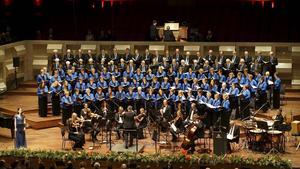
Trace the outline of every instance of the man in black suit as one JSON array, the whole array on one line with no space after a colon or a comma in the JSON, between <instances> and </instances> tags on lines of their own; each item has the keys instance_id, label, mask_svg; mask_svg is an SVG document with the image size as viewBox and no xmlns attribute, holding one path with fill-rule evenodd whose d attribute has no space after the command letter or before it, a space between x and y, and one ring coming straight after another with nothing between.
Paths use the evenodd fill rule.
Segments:
<instances>
[{"instance_id":1,"label":"man in black suit","mask_svg":"<svg viewBox=\"0 0 300 169\"><path fill-rule=\"evenodd\" d=\"M233 71L233 64L232 64L230 59L228 59L230 58L226 59L226 62L223 68L224 69L224 73L226 76L230 73L229 72Z\"/></svg>"},{"instance_id":2,"label":"man in black suit","mask_svg":"<svg viewBox=\"0 0 300 169\"><path fill-rule=\"evenodd\" d=\"M190 56L190 52L188 51L187 50L186 55L184 59L186 65L188 65L192 64L192 60Z\"/></svg>"},{"instance_id":3,"label":"man in black suit","mask_svg":"<svg viewBox=\"0 0 300 169\"><path fill-rule=\"evenodd\" d=\"M164 100L163 103L163 105L161 109L160 110L162 121L163 122L168 122L172 120L173 115L171 111L171 107L168 103L168 100Z\"/></svg>"},{"instance_id":4,"label":"man in black suit","mask_svg":"<svg viewBox=\"0 0 300 169\"><path fill-rule=\"evenodd\" d=\"M271 76L274 77L274 73L276 72L276 65L278 65L278 60L274 55L273 51L272 50L269 55L270 55L270 67L269 71Z\"/></svg>"},{"instance_id":5,"label":"man in black suit","mask_svg":"<svg viewBox=\"0 0 300 169\"><path fill-rule=\"evenodd\" d=\"M181 54L180 55L180 50L177 48L176 47L175 53L173 59L175 59L177 63L181 63L180 62L182 59L183 58Z\"/></svg>"},{"instance_id":6,"label":"man in black suit","mask_svg":"<svg viewBox=\"0 0 300 169\"><path fill-rule=\"evenodd\" d=\"M167 26L166 30L164 32L164 41L175 41L175 37L172 31L171 31L169 26Z\"/></svg>"},{"instance_id":7,"label":"man in black suit","mask_svg":"<svg viewBox=\"0 0 300 169\"><path fill-rule=\"evenodd\" d=\"M150 54L149 49L147 49L145 50L145 54L143 58L143 59L147 65L151 64L152 60L152 56L153 57L151 53Z\"/></svg>"},{"instance_id":8,"label":"man in black suit","mask_svg":"<svg viewBox=\"0 0 300 169\"><path fill-rule=\"evenodd\" d=\"M127 64L129 61L130 59L131 61L132 57L130 53L130 49L128 48L126 48L125 53L123 58Z\"/></svg>"},{"instance_id":9,"label":"man in black suit","mask_svg":"<svg viewBox=\"0 0 300 169\"><path fill-rule=\"evenodd\" d=\"M219 64L221 64L223 66L225 64L226 58L224 55L224 53L225 52L221 51L220 50L218 60Z\"/></svg>"},{"instance_id":10,"label":"man in black suit","mask_svg":"<svg viewBox=\"0 0 300 169\"><path fill-rule=\"evenodd\" d=\"M244 53L244 57L245 65L246 63L248 70L250 68L252 61L252 57L250 56L248 51L245 51Z\"/></svg>"},{"instance_id":11,"label":"man in black suit","mask_svg":"<svg viewBox=\"0 0 300 169\"><path fill-rule=\"evenodd\" d=\"M71 64L72 65L74 61L74 56L75 55L71 54L71 50L69 49L67 49L67 52L65 56L64 54L64 62L69 61Z\"/></svg>"},{"instance_id":12,"label":"man in black suit","mask_svg":"<svg viewBox=\"0 0 300 169\"><path fill-rule=\"evenodd\" d=\"M123 112L123 124L125 140L125 148L131 147L133 144L133 138L135 133L136 132L132 131L136 129L135 118L134 120L135 114L133 110L132 111L132 106L128 106L127 110L124 114ZM129 140L129 144L128 146L128 142Z\"/></svg>"},{"instance_id":13,"label":"man in black suit","mask_svg":"<svg viewBox=\"0 0 300 169\"><path fill-rule=\"evenodd\" d=\"M215 60L216 57L213 55L213 50L209 50L208 53L208 54L205 58L208 62L209 60L209 65L212 66L214 64Z\"/></svg>"},{"instance_id":14,"label":"man in black suit","mask_svg":"<svg viewBox=\"0 0 300 169\"><path fill-rule=\"evenodd\" d=\"M119 63L120 57L116 48L114 48L113 51L112 55L110 56L110 60L112 60L116 63Z\"/></svg>"},{"instance_id":15,"label":"man in black suit","mask_svg":"<svg viewBox=\"0 0 300 169\"><path fill-rule=\"evenodd\" d=\"M231 63L233 64L234 68L237 68L239 63L240 63L240 59L237 55L237 53L234 49L233 54L233 55L231 59Z\"/></svg>"},{"instance_id":16,"label":"man in black suit","mask_svg":"<svg viewBox=\"0 0 300 169\"><path fill-rule=\"evenodd\" d=\"M159 39L159 37L157 28L156 24L157 26L157 21L155 20L153 20L151 27L150 25L149 33L149 37L151 41L158 41Z\"/></svg>"},{"instance_id":17,"label":"man in black suit","mask_svg":"<svg viewBox=\"0 0 300 169\"><path fill-rule=\"evenodd\" d=\"M138 67L139 67L141 63L142 59L142 57L139 52L137 48L135 51L135 54L133 58L132 56L132 59L134 62L137 68Z\"/></svg>"}]
</instances>

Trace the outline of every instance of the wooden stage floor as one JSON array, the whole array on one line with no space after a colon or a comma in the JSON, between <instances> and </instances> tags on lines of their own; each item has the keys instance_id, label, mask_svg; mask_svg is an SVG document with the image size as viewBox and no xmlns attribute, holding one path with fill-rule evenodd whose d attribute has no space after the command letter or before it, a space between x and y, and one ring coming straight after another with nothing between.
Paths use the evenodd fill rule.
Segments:
<instances>
[{"instance_id":1,"label":"wooden stage floor","mask_svg":"<svg viewBox=\"0 0 300 169\"><path fill-rule=\"evenodd\" d=\"M50 128L38 129L28 128L26 133L28 148L31 149L42 150L40 149L51 150L61 150L62 141L61 132L59 127L52 127ZM0 113L5 109L5 111L13 113L17 107L22 107L26 111L25 115L33 119L40 120L37 114L37 96L23 95L5 95L0 98ZM292 141L293 137L287 135L286 153L280 154L283 158L288 159L292 161L293 167L300 168L300 150L296 151L295 142ZM14 141L10 137L10 130L2 128L0 128L0 149L14 149ZM282 107L287 119L290 119L291 115L300 115L300 101L287 101L287 104ZM147 139L139 140L139 144L144 146L143 153L155 153L155 148L154 143L151 139L149 135L147 135ZM243 156L249 156L256 157L265 155L266 154L251 151L246 149L236 151L232 153ZM88 150L91 151L100 152L104 153L110 150L108 144L96 144L96 147L92 150ZM89 135L86 135L86 143L84 147L87 151L91 145L92 147L92 143ZM115 140L115 136L113 134L112 139L114 144L122 144L124 140ZM160 153L172 154L172 150L162 149ZM71 144L67 142L66 148L69 149L71 148ZM268 115L274 114L275 111L270 111ZM101 140L101 135L99 135L97 139ZM180 145L181 141L177 144ZM53 116L48 118L54 118Z\"/></svg>"}]
</instances>

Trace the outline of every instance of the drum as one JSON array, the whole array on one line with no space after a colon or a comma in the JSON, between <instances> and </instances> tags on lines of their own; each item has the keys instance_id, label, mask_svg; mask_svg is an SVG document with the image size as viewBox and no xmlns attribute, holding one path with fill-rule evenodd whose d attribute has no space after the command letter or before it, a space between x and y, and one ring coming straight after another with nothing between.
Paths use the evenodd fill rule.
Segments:
<instances>
[{"instance_id":1,"label":"drum","mask_svg":"<svg viewBox=\"0 0 300 169\"><path fill-rule=\"evenodd\" d=\"M271 130L267 132L269 140L273 143L277 143L276 144L280 143L281 139L283 133L281 131L275 130Z\"/></svg>"},{"instance_id":2,"label":"drum","mask_svg":"<svg viewBox=\"0 0 300 169\"><path fill-rule=\"evenodd\" d=\"M252 129L254 130L250 130L249 133L249 134L251 141L260 142L262 141L263 135L263 134L265 131L261 129Z\"/></svg>"}]
</instances>

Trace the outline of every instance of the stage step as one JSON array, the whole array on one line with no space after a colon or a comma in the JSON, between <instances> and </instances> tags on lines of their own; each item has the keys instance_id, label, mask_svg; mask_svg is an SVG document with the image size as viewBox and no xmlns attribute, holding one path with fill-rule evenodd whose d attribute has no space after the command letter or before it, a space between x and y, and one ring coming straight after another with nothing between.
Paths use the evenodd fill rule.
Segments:
<instances>
[{"instance_id":1,"label":"stage step","mask_svg":"<svg viewBox=\"0 0 300 169\"><path fill-rule=\"evenodd\" d=\"M25 115L26 116L26 120L30 127L37 130L40 129L42 129L54 127L58 127L60 122L61 122L61 116L55 116L49 115L46 117L39 117L38 112L34 113L30 113Z\"/></svg>"},{"instance_id":2,"label":"stage step","mask_svg":"<svg viewBox=\"0 0 300 169\"><path fill-rule=\"evenodd\" d=\"M32 88L22 87L18 87L18 88L14 90L10 90L5 93L5 94L10 95L16 95L31 96L36 96L37 89L36 87Z\"/></svg>"},{"instance_id":3,"label":"stage step","mask_svg":"<svg viewBox=\"0 0 300 169\"><path fill-rule=\"evenodd\" d=\"M35 90L38 86L36 81L25 81L27 82L23 82L18 85L19 88L35 88Z\"/></svg>"}]
</instances>

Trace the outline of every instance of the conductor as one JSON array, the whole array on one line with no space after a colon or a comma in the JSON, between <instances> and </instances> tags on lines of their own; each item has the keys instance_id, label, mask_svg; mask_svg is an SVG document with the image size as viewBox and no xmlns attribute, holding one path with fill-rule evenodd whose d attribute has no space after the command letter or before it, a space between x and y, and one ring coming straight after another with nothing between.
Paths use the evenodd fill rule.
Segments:
<instances>
[{"instance_id":1,"label":"conductor","mask_svg":"<svg viewBox=\"0 0 300 169\"><path fill-rule=\"evenodd\" d=\"M136 128L136 126L134 118L135 114L132 108L132 106L128 106L127 111L123 113L123 118L124 120L123 125L124 129L125 143L125 148L127 149L133 145L133 138L135 133L134 131ZM130 141L129 143L129 147L128 145L128 141Z\"/></svg>"}]
</instances>

